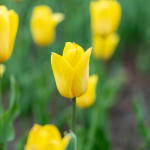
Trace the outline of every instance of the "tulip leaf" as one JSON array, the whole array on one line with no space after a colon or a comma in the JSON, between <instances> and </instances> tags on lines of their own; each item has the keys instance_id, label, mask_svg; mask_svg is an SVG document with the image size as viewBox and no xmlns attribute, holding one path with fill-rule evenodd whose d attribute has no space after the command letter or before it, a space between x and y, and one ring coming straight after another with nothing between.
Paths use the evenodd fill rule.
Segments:
<instances>
[{"instance_id":1,"label":"tulip leaf","mask_svg":"<svg viewBox=\"0 0 150 150\"><path fill-rule=\"evenodd\" d=\"M143 101L142 97L140 100L138 97L135 97L133 101L133 108L137 122L139 130L139 131L145 142L149 150L150 148L150 131L148 127L145 122L144 114L143 110L144 111L142 108Z\"/></svg>"},{"instance_id":2,"label":"tulip leaf","mask_svg":"<svg viewBox=\"0 0 150 150\"><path fill-rule=\"evenodd\" d=\"M124 73L125 72L121 71L114 77L108 77L105 83L101 89L101 94L99 98L100 99L102 100L100 101L99 102L101 107L102 107L108 110L114 105L116 101L115 102L116 98L118 92L119 94L119 90L120 91L122 86L124 85L125 79Z\"/></svg>"},{"instance_id":3,"label":"tulip leaf","mask_svg":"<svg viewBox=\"0 0 150 150\"><path fill-rule=\"evenodd\" d=\"M82 125L76 125L76 134L78 141L78 145L77 146L79 150L83 150L84 148L84 144L86 140L87 134L86 136L87 131L86 133L86 127Z\"/></svg>"},{"instance_id":4,"label":"tulip leaf","mask_svg":"<svg viewBox=\"0 0 150 150\"><path fill-rule=\"evenodd\" d=\"M68 150L77 150L77 139L74 133L73 132L66 134L71 136L71 139L67 148L65 149Z\"/></svg>"},{"instance_id":5,"label":"tulip leaf","mask_svg":"<svg viewBox=\"0 0 150 150\"><path fill-rule=\"evenodd\" d=\"M15 136L14 128L13 127L13 123L14 119L18 116L20 111L19 106L19 101L18 103L19 98L19 94L20 94L18 86L15 79L13 75L12 74L10 78L11 84L11 96L9 106L7 110L5 111L4 112L2 116L2 137L3 143L7 143L9 141L13 140Z\"/></svg>"},{"instance_id":6,"label":"tulip leaf","mask_svg":"<svg viewBox=\"0 0 150 150\"><path fill-rule=\"evenodd\" d=\"M95 150L99 149L106 150L110 149L111 145L110 140L108 136L107 129L106 130L107 122L107 113L104 109L102 110L98 108L100 107L94 107L92 113L92 119L90 127L88 131L87 140L84 150Z\"/></svg>"}]
</instances>

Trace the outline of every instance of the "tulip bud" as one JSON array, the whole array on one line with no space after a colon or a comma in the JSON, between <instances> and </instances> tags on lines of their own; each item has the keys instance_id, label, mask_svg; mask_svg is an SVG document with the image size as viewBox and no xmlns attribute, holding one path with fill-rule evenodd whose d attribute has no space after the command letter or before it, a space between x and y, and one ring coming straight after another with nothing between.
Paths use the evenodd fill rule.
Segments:
<instances>
[{"instance_id":1,"label":"tulip bud","mask_svg":"<svg viewBox=\"0 0 150 150\"><path fill-rule=\"evenodd\" d=\"M111 58L118 44L120 39L118 35L116 34L110 34L110 35L103 37L99 35L94 35L93 38L93 49L94 47L93 53L95 58L97 59L101 59L105 61L106 61Z\"/></svg>"},{"instance_id":2,"label":"tulip bud","mask_svg":"<svg viewBox=\"0 0 150 150\"><path fill-rule=\"evenodd\" d=\"M0 63L2 63L8 60L11 56L13 49L16 36L18 28L19 19L17 13L13 10L9 10L9 12L5 6L0 6Z\"/></svg>"},{"instance_id":3,"label":"tulip bud","mask_svg":"<svg viewBox=\"0 0 150 150\"><path fill-rule=\"evenodd\" d=\"M98 76L95 74L91 76L90 75L89 80L88 87L86 93L84 94L80 97L76 98L76 103L78 107L83 108L87 108L91 106L92 106L95 101L96 97L96 87L98 80Z\"/></svg>"},{"instance_id":4,"label":"tulip bud","mask_svg":"<svg viewBox=\"0 0 150 150\"><path fill-rule=\"evenodd\" d=\"M82 95L86 92L88 84L89 76L89 59L91 54L92 48L90 48L85 52L83 49L83 48L76 44L75 43L67 42L63 51L63 56L61 56L55 53L52 53L51 58L51 62L54 75L58 91L59 91L61 95L67 98L71 98L78 97Z\"/></svg>"},{"instance_id":5,"label":"tulip bud","mask_svg":"<svg viewBox=\"0 0 150 150\"><path fill-rule=\"evenodd\" d=\"M34 8L32 16L30 23L31 27L31 31L33 38L34 42L39 46L46 46L50 44L54 41L55 37L55 29L58 24L62 21L63 21L65 17L64 16L62 13L54 13L53 15L51 8L45 5L41 5Z\"/></svg>"},{"instance_id":6,"label":"tulip bud","mask_svg":"<svg viewBox=\"0 0 150 150\"><path fill-rule=\"evenodd\" d=\"M58 129L53 125L46 125L42 126L37 124L36 123L30 131L27 139L27 143L24 150L65 150L65 149L69 143L71 138L69 135L67 135L63 138L62 138L60 133Z\"/></svg>"},{"instance_id":7,"label":"tulip bud","mask_svg":"<svg viewBox=\"0 0 150 150\"><path fill-rule=\"evenodd\" d=\"M98 1L92 1L90 5L91 15L91 23L92 33L95 34L106 35L111 33L116 32L117 29L120 22L121 16L121 7L117 0L100 0Z\"/></svg>"}]
</instances>

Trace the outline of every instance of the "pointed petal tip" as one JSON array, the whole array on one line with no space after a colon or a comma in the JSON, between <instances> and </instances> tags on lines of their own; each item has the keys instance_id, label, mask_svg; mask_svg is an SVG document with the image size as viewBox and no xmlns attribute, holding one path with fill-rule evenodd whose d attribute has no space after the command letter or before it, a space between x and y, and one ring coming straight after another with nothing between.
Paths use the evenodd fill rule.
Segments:
<instances>
[{"instance_id":1,"label":"pointed petal tip","mask_svg":"<svg viewBox=\"0 0 150 150\"><path fill-rule=\"evenodd\" d=\"M51 52L51 56L58 55L57 53L53 52Z\"/></svg>"},{"instance_id":2,"label":"pointed petal tip","mask_svg":"<svg viewBox=\"0 0 150 150\"><path fill-rule=\"evenodd\" d=\"M92 74L94 75L91 75L89 79L95 82L96 84L98 81L98 75L96 74Z\"/></svg>"},{"instance_id":3,"label":"pointed petal tip","mask_svg":"<svg viewBox=\"0 0 150 150\"><path fill-rule=\"evenodd\" d=\"M88 54L89 52L90 54L91 55L93 47L91 47L87 50Z\"/></svg>"}]
</instances>

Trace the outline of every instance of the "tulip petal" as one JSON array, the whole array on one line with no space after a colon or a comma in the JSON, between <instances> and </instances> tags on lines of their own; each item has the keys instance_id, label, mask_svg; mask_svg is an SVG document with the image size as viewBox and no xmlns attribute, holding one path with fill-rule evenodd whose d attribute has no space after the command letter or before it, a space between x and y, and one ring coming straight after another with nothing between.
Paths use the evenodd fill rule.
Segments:
<instances>
[{"instance_id":1,"label":"tulip petal","mask_svg":"<svg viewBox=\"0 0 150 150\"><path fill-rule=\"evenodd\" d=\"M120 4L116 1L110 1L109 9L110 9L111 20L112 28L112 32L116 32L116 31L118 28L121 18L121 8Z\"/></svg>"},{"instance_id":2,"label":"tulip petal","mask_svg":"<svg viewBox=\"0 0 150 150\"><path fill-rule=\"evenodd\" d=\"M62 150L65 150L67 147L71 139L72 138L68 135L66 135L62 140L62 145L61 143Z\"/></svg>"},{"instance_id":3,"label":"tulip petal","mask_svg":"<svg viewBox=\"0 0 150 150\"><path fill-rule=\"evenodd\" d=\"M89 59L91 54L92 48L89 48L84 54L83 56L78 63L74 69L75 71L75 73L72 86L72 90L74 97L78 97L82 95L86 92L88 84L89 78Z\"/></svg>"},{"instance_id":4,"label":"tulip petal","mask_svg":"<svg viewBox=\"0 0 150 150\"><path fill-rule=\"evenodd\" d=\"M63 52L63 57L66 61L67 60L68 63L74 68L78 62L82 57L85 52L84 52L83 48L75 43L67 42L65 45Z\"/></svg>"},{"instance_id":5,"label":"tulip petal","mask_svg":"<svg viewBox=\"0 0 150 150\"><path fill-rule=\"evenodd\" d=\"M46 46L50 44L54 41L55 37L55 25L52 20L52 12L51 8L45 5L41 5L43 6L39 6L35 7L33 13L30 23L32 35L35 43L40 46Z\"/></svg>"},{"instance_id":6,"label":"tulip petal","mask_svg":"<svg viewBox=\"0 0 150 150\"><path fill-rule=\"evenodd\" d=\"M81 53L84 54L85 52L83 48L79 45L75 43L72 44L74 45L76 49L80 49Z\"/></svg>"},{"instance_id":7,"label":"tulip petal","mask_svg":"<svg viewBox=\"0 0 150 150\"><path fill-rule=\"evenodd\" d=\"M50 16L52 14L52 10L49 6L45 5L39 5L41 6L36 6L33 11L33 13L34 17L38 17L43 16L41 17L45 16L43 17L47 16Z\"/></svg>"},{"instance_id":8,"label":"tulip petal","mask_svg":"<svg viewBox=\"0 0 150 150\"><path fill-rule=\"evenodd\" d=\"M53 17L51 8L45 5L40 5L42 6L38 6L34 8L32 17L30 22L31 30L32 35L35 43L39 46L46 46L50 44L54 41L55 37L55 23L54 25L52 18L53 20L52 16Z\"/></svg>"},{"instance_id":9,"label":"tulip petal","mask_svg":"<svg viewBox=\"0 0 150 150\"><path fill-rule=\"evenodd\" d=\"M118 35L116 34L110 34L110 35L106 37L105 42L104 55L104 59L107 60L112 56L118 44L120 39Z\"/></svg>"},{"instance_id":10,"label":"tulip petal","mask_svg":"<svg viewBox=\"0 0 150 150\"><path fill-rule=\"evenodd\" d=\"M111 26L112 28L111 23L111 18L110 13L108 7L109 9L107 2L103 1L102 3L101 1L101 5L98 5L100 6L96 8L99 9L99 14L97 14L97 18L98 24L97 25L99 26L99 30L101 34L109 34L107 33L111 32Z\"/></svg>"},{"instance_id":11,"label":"tulip petal","mask_svg":"<svg viewBox=\"0 0 150 150\"><path fill-rule=\"evenodd\" d=\"M79 49L77 48L81 49L81 50L84 55L84 51L82 47L75 43L67 42L66 42L63 52L63 56L65 56L65 54L69 51L73 49Z\"/></svg>"},{"instance_id":12,"label":"tulip petal","mask_svg":"<svg viewBox=\"0 0 150 150\"><path fill-rule=\"evenodd\" d=\"M54 140L51 141L42 148L41 150L62 150L64 149L60 149L60 143L58 141Z\"/></svg>"},{"instance_id":13,"label":"tulip petal","mask_svg":"<svg viewBox=\"0 0 150 150\"><path fill-rule=\"evenodd\" d=\"M94 50L93 51L94 57L98 59L99 58L103 58L104 54L104 47L105 43L104 45L105 42L103 38L101 37L103 36L97 35L93 35L92 39L93 41L93 46Z\"/></svg>"},{"instance_id":14,"label":"tulip petal","mask_svg":"<svg viewBox=\"0 0 150 150\"><path fill-rule=\"evenodd\" d=\"M92 25L92 29L94 33L98 33L104 35L109 33L110 31L111 33L111 16L109 10L109 1L97 1L94 3L95 2L91 3L91 11L92 23L91 21Z\"/></svg>"},{"instance_id":15,"label":"tulip petal","mask_svg":"<svg viewBox=\"0 0 150 150\"><path fill-rule=\"evenodd\" d=\"M78 107L83 108L87 108L91 106L95 101L96 97L96 85L98 81L98 77L95 73L95 75L90 76L88 86L86 93L82 95L83 96L77 98L76 100L77 104Z\"/></svg>"},{"instance_id":16,"label":"tulip petal","mask_svg":"<svg viewBox=\"0 0 150 150\"><path fill-rule=\"evenodd\" d=\"M31 146L33 144L37 145L38 143L38 141L36 141L36 137L38 136L40 129L41 131L42 126L41 126L37 124L35 124L32 128L29 133L27 142L27 146Z\"/></svg>"},{"instance_id":17,"label":"tulip petal","mask_svg":"<svg viewBox=\"0 0 150 150\"><path fill-rule=\"evenodd\" d=\"M1 63L7 60L8 49L9 43L9 25L8 20L7 13L5 13L6 9L5 11L5 7L1 6L0 9L0 63Z\"/></svg>"},{"instance_id":18,"label":"tulip petal","mask_svg":"<svg viewBox=\"0 0 150 150\"><path fill-rule=\"evenodd\" d=\"M56 25L62 21L65 17L64 16L62 13L57 13L53 14L51 8L49 6L45 5L41 5L34 8L32 16L30 23L31 28L31 32L33 37L34 42L39 46L46 46L52 43L55 39L55 31Z\"/></svg>"},{"instance_id":19,"label":"tulip petal","mask_svg":"<svg viewBox=\"0 0 150 150\"><path fill-rule=\"evenodd\" d=\"M5 13L9 12L8 11L6 6L2 5L1 7L0 5L0 10L4 12Z\"/></svg>"},{"instance_id":20,"label":"tulip petal","mask_svg":"<svg viewBox=\"0 0 150 150\"><path fill-rule=\"evenodd\" d=\"M83 54L84 54L80 47L76 48L78 49L71 49L64 54L66 55L63 55L63 57L66 61L67 59L67 61L73 68L77 65L78 61L82 58Z\"/></svg>"},{"instance_id":21,"label":"tulip petal","mask_svg":"<svg viewBox=\"0 0 150 150\"><path fill-rule=\"evenodd\" d=\"M66 42L65 45L63 52L63 57L69 50L76 49L76 47L73 43L69 42Z\"/></svg>"},{"instance_id":22,"label":"tulip petal","mask_svg":"<svg viewBox=\"0 0 150 150\"><path fill-rule=\"evenodd\" d=\"M0 65L0 75L2 79L4 73L6 69L5 65L1 64Z\"/></svg>"},{"instance_id":23,"label":"tulip petal","mask_svg":"<svg viewBox=\"0 0 150 150\"><path fill-rule=\"evenodd\" d=\"M24 149L25 150L39 150L37 146L35 145L28 146L26 145Z\"/></svg>"},{"instance_id":24,"label":"tulip petal","mask_svg":"<svg viewBox=\"0 0 150 150\"><path fill-rule=\"evenodd\" d=\"M81 96L76 99L76 105L80 108L84 109L89 107L90 99L86 94L85 94Z\"/></svg>"},{"instance_id":25,"label":"tulip petal","mask_svg":"<svg viewBox=\"0 0 150 150\"><path fill-rule=\"evenodd\" d=\"M121 16L121 7L119 3L115 0L101 0L97 1L92 1L90 5L91 15L91 22L92 32L95 34L107 35L111 33L116 32L117 29L120 22Z\"/></svg>"},{"instance_id":26,"label":"tulip petal","mask_svg":"<svg viewBox=\"0 0 150 150\"><path fill-rule=\"evenodd\" d=\"M9 47L8 56L7 57L9 58L11 56L14 45L15 40L18 28L19 20L18 14L13 10L11 10L8 12L9 26Z\"/></svg>"},{"instance_id":27,"label":"tulip petal","mask_svg":"<svg viewBox=\"0 0 150 150\"><path fill-rule=\"evenodd\" d=\"M54 13L52 17L54 19L52 19L55 25L57 25L65 19L65 15L61 13Z\"/></svg>"},{"instance_id":28,"label":"tulip petal","mask_svg":"<svg viewBox=\"0 0 150 150\"><path fill-rule=\"evenodd\" d=\"M31 26L31 30L33 37L35 43L40 46L46 46L50 44L54 41L55 37L55 27L51 20L51 17L49 16L45 16L41 18L42 17L34 17L34 15L31 19L31 23L30 21Z\"/></svg>"},{"instance_id":29,"label":"tulip petal","mask_svg":"<svg viewBox=\"0 0 150 150\"><path fill-rule=\"evenodd\" d=\"M34 144L40 148L44 148L42 147L47 143L52 140L60 141L61 139L61 135L57 128L55 126L51 125L46 125L42 127L39 131L36 137L35 138L35 142Z\"/></svg>"},{"instance_id":30,"label":"tulip petal","mask_svg":"<svg viewBox=\"0 0 150 150\"><path fill-rule=\"evenodd\" d=\"M61 135L58 129L56 129L58 128L53 125L45 125L41 128L48 133L48 140L50 141L51 140L55 140L60 141L61 139Z\"/></svg>"},{"instance_id":31,"label":"tulip petal","mask_svg":"<svg viewBox=\"0 0 150 150\"><path fill-rule=\"evenodd\" d=\"M61 135L58 129L53 125L47 125L41 126L37 124L35 124L29 133L29 134L26 146L25 145L25 150L45 150L46 148L50 149L52 148L52 150L53 150L53 148L60 148L62 139L61 136ZM49 148L48 147L49 145Z\"/></svg>"},{"instance_id":32,"label":"tulip petal","mask_svg":"<svg viewBox=\"0 0 150 150\"><path fill-rule=\"evenodd\" d=\"M74 75L74 71L70 64L61 56L55 53L52 53L51 58L51 62L54 75L58 91L59 91L61 95L67 98L73 98L72 90L71 87Z\"/></svg>"}]
</instances>

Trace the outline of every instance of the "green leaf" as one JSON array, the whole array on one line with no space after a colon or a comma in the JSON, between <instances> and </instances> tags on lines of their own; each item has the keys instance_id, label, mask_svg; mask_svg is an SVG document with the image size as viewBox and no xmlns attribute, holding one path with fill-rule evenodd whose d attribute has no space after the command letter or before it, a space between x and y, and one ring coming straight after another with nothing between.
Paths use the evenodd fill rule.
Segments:
<instances>
[{"instance_id":1,"label":"green leaf","mask_svg":"<svg viewBox=\"0 0 150 150\"><path fill-rule=\"evenodd\" d=\"M87 133L87 142L86 142L84 150L95 150L99 149L102 150L106 150L110 149L111 145L107 130L109 129L106 128L107 124L107 112L104 112L106 111L98 108L100 107L93 107L92 114L92 118L90 127Z\"/></svg>"},{"instance_id":2,"label":"green leaf","mask_svg":"<svg viewBox=\"0 0 150 150\"><path fill-rule=\"evenodd\" d=\"M9 105L9 108L3 113L2 118L2 130L3 128L2 135L2 139L3 143L7 143L9 141L13 140L15 136L15 134L13 126L13 122L15 118L19 115L20 110L19 105L19 101L18 103L20 92L18 86L15 79L13 75L12 74L10 78L11 86L11 97Z\"/></svg>"},{"instance_id":3,"label":"green leaf","mask_svg":"<svg viewBox=\"0 0 150 150\"><path fill-rule=\"evenodd\" d=\"M65 149L68 150L77 150L77 139L74 133L73 132L66 134L71 136L70 144L69 142L69 144L67 148Z\"/></svg>"},{"instance_id":4,"label":"green leaf","mask_svg":"<svg viewBox=\"0 0 150 150\"><path fill-rule=\"evenodd\" d=\"M133 101L133 108L136 118L138 126L140 133L144 140L147 145L148 149L150 149L150 134L149 129L146 124L145 122L144 115L144 110L142 109L142 105L143 101L142 100L144 99L140 99L137 97L135 97Z\"/></svg>"}]
</instances>

